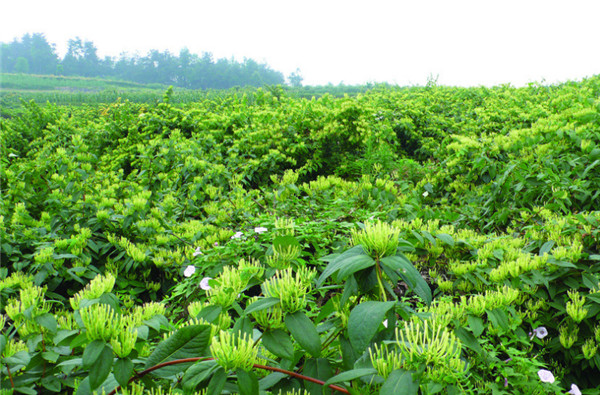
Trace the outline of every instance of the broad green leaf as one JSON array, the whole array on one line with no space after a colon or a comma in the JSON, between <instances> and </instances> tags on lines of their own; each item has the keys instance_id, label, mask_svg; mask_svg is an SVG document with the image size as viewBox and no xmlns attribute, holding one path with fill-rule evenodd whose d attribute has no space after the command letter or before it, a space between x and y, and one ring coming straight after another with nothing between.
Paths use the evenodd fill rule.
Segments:
<instances>
[{"instance_id":1,"label":"broad green leaf","mask_svg":"<svg viewBox=\"0 0 600 395\"><path fill-rule=\"evenodd\" d=\"M247 335L252 338L253 326L252 321L249 317L245 316L237 319L232 329L232 331L235 337Z\"/></svg>"},{"instance_id":2,"label":"broad green leaf","mask_svg":"<svg viewBox=\"0 0 600 395\"><path fill-rule=\"evenodd\" d=\"M58 325L56 319L53 314L48 313L46 313L35 317L35 320L38 324L47 329L53 334L57 332L57 327Z\"/></svg>"},{"instance_id":3,"label":"broad green leaf","mask_svg":"<svg viewBox=\"0 0 600 395\"><path fill-rule=\"evenodd\" d=\"M82 358L83 366L86 367L90 367L97 361L106 345L105 341L99 340L95 340L86 346L83 352Z\"/></svg>"},{"instance_id":4,"label":"broad green leaf","mask_svg":"<svg viewBox=\"0 0 600 395\"><path fill-rule=\"evenodd\" d=\"M257 378L255 374L251 371L248 372L242 369L237 369L236 373L238 382L238 388L240 395L259 395L259 383Z\"/></svg>"},{"instance_id":5,"label":"broad green leaf","mask_svg":"<svg viewBox=\"0 0 600 395\"><path fill-rule=\"evenodd\" d=\"M455 243L453 238L449 235L444 233L439 233L441 234L436 234L436 238L437 238L443 242L451 247L454 247Z\"/></svg>"},{"instance_id":6,"label":"broad green leaf","mask_svg":"<svg viewBox=\"0 0 600 395\"><path fill-rule=\"evenodd\" d=\"M292 314L288 314L285 318L285 323L287 328L298 343L315 358L319 357L321 352L321 342L315 326L311 320L302 312L299 311Z\"/></svg>"},{"instance_id":7,"label":"broad green leaf","mask_svg":"<svg viewBox=\"0 0 600 395\"><path fill-rule=\"evenodd\" d=\"M555 243L554 241L550 240L543 244L539 251L539 255L541 256L550 252Z\"/></svg>"},{"instance_id":8,"label":"broad green leaf","mask_svg":"<svg viewBox=\"0 0 600 395\"><path fill-rule=\"evenodd\" d=\"M405 256L401 255L387 256L381 260L381 264L387 266L391 269L396 270L412 291L424 300L427 305L431 305L432 297L431 289L419 272Z\"/></svg>"},{"instance_id":9,"label":"broad green leaf","mask_svg":"<svg viewBox=\"0 0 600 395\"><path fill-rule=\"evenodd\" d=\"M361 245L358 245L351 248L343 253L339 255L332 261L326 267L317 281L316 286L318 288L320 288L327 278L340 269L346 259L358 255L366 255L365 251Z\"/></svg>"},{"instance_id":10,"label":"broad green leaf","mask_svg":"<svg viewBox=\"0 0 600 395\"><path fill-rule=\"evenodd\" d=\"M411 372L403 370L394 370L390 374L381 388L379 394L382 395L396 395L400 394L405 395L409 395L418 394L419 390L419 386L418 382L413 381Z\"/></svg>"},{"instance_id":11,"label":"broad green leaf","mask_svg":"<svg viewBox=\"0 0 600 395\"><path fill-rule=\"evenodd\" d=\"M293 247L300 247L300 244L297 239L293 236L287 235L283 235L285 236L276 236L273 242L273 249L276 250L280 250L290 246Z\"/></svg>"},{"instance_id":12,"label":"broad green leaf","mask_svg":"<svg viewBox=\"0 0 600 395\"><path fill-rule=\"evenodd\" d=\"M498 308L493 310L487 310L487 314L488 318L495 327L501 329L505 331L509 329L509 319L505 312L502 309Z\"/></svg>"},{"instance_id":13,"label":"broad green leaf","mask_svg":"<svg viewBox=\"0 0 600 395\"><path fill-rule=\"evenodd\" d=\"M293 360L294 356L294 351L293 344L288 334L280 329L275 329L264 332L262 339L262 343L269 351L278 356L286 359Z\"/></svg>"},{"instance_id":14,"label":"broad green leaf","mask_svg":"<svg viewBox=\"0 0 600 395\"><path fill-rule=\"evenodd\" d=\"M113 363L113 352L111 348L105 345L101 352L99 357L96 361L91 367L89 373L89 381L91 390L95 390L105 381L112 369Z\"/></svg>"},{"instance_id":15,"label":"broad green leaf","mask_svg":"<svg viewBox=\"0 0 600 395\"><path fill-rule=\"evenodd\" d=\"M366 255L354 255L344 260L341 264L337 274L337 281L340 282L344 280L349 276L359 271L375 265L375 261L370 256Z\"/></svg>"},{"instance_id":16,"label":"broad green leaf","mask_svg":"<svg viewBox=\"0 0 600 395\"><path fill-rule=\"evenodd\" d=\"M131 360L127 358L118 358L114 365L113 372L115 378L119 384L123 387L127 386L129 380L133 372L133 364Z\"/></svg>"},{"instance_id":17,"label":"broad green leaf","mask_svg":"<svg viewBox=\"0 0 600 395\"><path fill-rule=\"evenodd\" d=\"M99 388L94 391L90 388L90 377L85 377L80 383L77 390L76 395L95 395L105 393L107 394L113 390L119 385L112 374L109 375L101 385Z\"/></svg>"},{"instance_id":18,"label":"broad green leaf","mask_svg":"<svg viewBox=\"0 0 600 395\"><path fill-rule=\"evenodd\" d=\"M185 390L191 392L195 389L197 385L211 377L213 373L220 367L215 360L204 360L206 361L201 361L194 364L187 369L182 379L182 384Z\"/></svg>"},{"instance_id":19,"label":"broad green leaf","mask_svg":"<svg viewBox=\"0 0 600 395\"><path fill-rule=\"evenodd\" d=\"M215 370L210 380L208 385L206 395L220 395L225 385L227 377L227 373L223 368L219 366L219 368Z\"/></svg>"},{"instance_id":20,"label":"broad green leaf","mask_svg":"<svg viewBox=\"0 0 600 395\"><path fill-rule=\"evenodd\" d=\"M481 355L484 352L476 337L470 332L464 328L460 327L454 328L454 332L463 345L464 345L477 353Z\"/></svg>"},{"instance_id":21,"label":"broad green leaf","mask_svg":"<svg viewBox=\"0 0 600 395\"><path fill-rule=\"evenodd\" d=\"M339 374L328 379L325 383L325 385L335 384L337 383L348 382L361 377L373 375L377 375L377 370L373 368L361 368L359 369L354 369L343 372Z\"/></svg>"},{"instance_id":22,"label":"broad green leaf","mask_svg":"<svg viewBox=\"0 0 600 395\"><path fill-rule=\"evenodd\" d=\"M471 315L467 315L467 320L470 328L474 336L478 337L483 333L484 329L483 319L479 317Z\"/></svg>"},{"instance_id":23,"label":"broad green leaf","mask_svg":"<svg viewBox=\"0 0 600 395\"><path fill-rule=\"evenodd\" d=\"M382 302L368 301L360 304L351 311L348 321L348 334L350 342L354 350L358 355L362 354L375 335L387 312L394 307L396 302Z\"/></svg>"},{"instance_id":24,"label":"broad green leaf","mask_svg":"<svg viewBox=\"0 0 600 395\"><path fill-rule=\"evenodd\" d=\"M5 348L8 341L6 336L4 334L0 334L0 355L3 354Z\"/></svg>"},{"instance_id":25,"label":"broad green leaf","mask_svg":"<svg viewBox=\"0 0 600 395\"><path fill-rule=\"evenodd\" d=\"M307 376L318 379L323 381L327 380L333 376L333 372L328 360L324 358L320 358L314 359L310 359L306 360L304 367L304 371ZM316 393L320 394L323 392L330 394L332 390L324 390L323 386L319 384L310 382L305 382L305 388L311 393Z\"/></svg>"},{"instance_id":26,"label":"broad green leaf","mask_svg":"<svg viewBox=\"0 0 600 395\"><path fill-rule=\"evenodd\" d=\"M180 359L196 357L201 357L207 355L207 350L210 343L210 325L190 325L180 329L167 339L159 343L154 351L147 360L145 367L146 369L165 362ZM185 371L192 363L184 363L163 367L151 373L158 377L165 378L173 376L178 373Z\"/></svg>"},{"instance_id":27,"label":"broad green leaf","mask_svg":"<svg viewBox=\"0 0 600 395\"><path fill-rule=\"evenodd\" d=\"M201 318L210 323L215 323L218 319L222 311L222 307L220 306L212 305L210 306L204 307L198 314L196 318Z\"/></svg>"},{"instance_id":28,"label":"broad green leaf","mask_svg":"<svg viewBox=\"0 0 600 395\"><path fill-rule=\"evenodd\" d=\"M265 391L269 389L283 379L288 377L286 374L278 372L274 372L270 374L259 380L259 388L261 391Z\"/></svg>"},{"instance_id":29,"label":"broad green leaf","mask_svg":"<svg viewBox=\"0 0 600 395\"><path fill-rule=\"evenodd\" d=\"M252 303L246 308L245 313L248 314L258 311L266 309L276 305L280 302L280 298L270 297L263 297L265 298L260 298Z\"/></svg>"}]
</instances>

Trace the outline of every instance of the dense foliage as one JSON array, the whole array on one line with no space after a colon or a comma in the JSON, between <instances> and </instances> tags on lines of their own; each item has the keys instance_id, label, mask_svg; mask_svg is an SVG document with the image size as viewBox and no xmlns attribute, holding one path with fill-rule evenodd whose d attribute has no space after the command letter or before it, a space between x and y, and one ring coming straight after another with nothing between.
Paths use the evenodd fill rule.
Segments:
<instances>
[{"instance_id":1,"label":"dense foliage","mask_svg":"<svg viewBox=\"0 0 600 395\"><path fill-rule=\"evenodd\" d=\"M2 120L2 170L0 302L2 389L24 393L52 392L189 393L295 394L346 393L416 394L453 393L597 393L600 333L600 76L576 83L520 88L377 87L355 97L295 98L280 90L259 90L175 104L170 89L160 103L146 104L121 101L106 105L67 107L26 103L20 115Z\"/></svg>"},{"instance_id":2,"label":"dense foliage","mask_svg":"<svg viewBox=\"0 0 600 395\"><path fill-rule=\"evenodd\" d=\"M182 49L178 55L165 51L152 50L144 56L121 54L118 58L107 56L102 59L97 55L97 49L92 42L77 38L69 40L67 52L62 59L57 55L54 45L49 43L42 33L24 34L20 40L16 39L9 43L0 43L0 72L7 73L42 74L91 77L109 77L141 83L158 83L194 89L224 89L236 86L261 86L267 84L282 84L286 81L283 74L251 59L246 59L242 62L231 59L213 59L212 53L204 53L200 56L192 53L187 49ZM297 70L288 77L291 85L300 85L302 78Z\"/></svg>"}]
</instances>

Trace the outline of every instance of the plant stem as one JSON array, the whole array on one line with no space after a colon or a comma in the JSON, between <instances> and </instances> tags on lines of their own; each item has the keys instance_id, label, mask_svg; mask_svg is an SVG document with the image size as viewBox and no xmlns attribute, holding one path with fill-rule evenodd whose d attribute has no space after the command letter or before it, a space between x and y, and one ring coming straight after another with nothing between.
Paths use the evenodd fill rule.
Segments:
<instances>
[{"instance_id":1,"label":"plant stem","mask_svg":"<svg viewBox=\"0 0 600 395\"><path fill-rule=\"evenodd\" d=\"M167 366L185 363L201 361L214 360L214 358L208 357L195 357L191 358L179 359L158 364L135 374L134 376L129 379L128 383L140 378L153 371ZM259 369L283 373L293 377L312 382L317 384L324 385L324 381L320 380L294 372L274 367L256 364L252 367ZM331 384L327 386L334 390L346 394L350 393L344 388ZM118 386L107 395L115 395L117 391L122 387ZM11 381L12 383L12 376Z\"/></svg>"},{"instance_id":2,"label":"plant stem","mask_svg":"<svg viewBox=\"0 0 600 395\"><path fill-rule=\"evenodd\" d=\"M379 287L381 293L382 301L387 301L387 298L386 294L385 289L382 282L382 275L381 268L379 263L379 259L377 259L376 262L376 269L377 279Z\"/></svg>"}]
</instances>

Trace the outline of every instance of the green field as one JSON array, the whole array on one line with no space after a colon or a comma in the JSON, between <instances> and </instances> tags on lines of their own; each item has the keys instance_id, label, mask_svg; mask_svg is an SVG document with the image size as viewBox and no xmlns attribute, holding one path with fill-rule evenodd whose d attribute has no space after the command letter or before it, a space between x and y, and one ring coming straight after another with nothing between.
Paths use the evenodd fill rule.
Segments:
<instances>
[{"instance_id":1,"label":"green field","mask_svg":"<svg viewBox=\"0 0 600 395\"><path fill-rule=\"evenodd\" d=\"M7 393L160 393L320 394L324 393L379 394L563 394L577 386L585 394L598 394L600 356L600 75L577 82L546 86L476 88L379 86L326 90L276 87L208 92L97 85L100 91L70 93L73 102L52 102L56 80L38 82L43 100L3 102L5 117L0 119L2 172L0 302L1 389ZM34 83L12 75L12 93L18 96ZM114 88L121 99L83 101ZM135 95L148 95L149 100L134 100ZM79 80L71 86L88 86Z\"/></svg>"}]
</instances>

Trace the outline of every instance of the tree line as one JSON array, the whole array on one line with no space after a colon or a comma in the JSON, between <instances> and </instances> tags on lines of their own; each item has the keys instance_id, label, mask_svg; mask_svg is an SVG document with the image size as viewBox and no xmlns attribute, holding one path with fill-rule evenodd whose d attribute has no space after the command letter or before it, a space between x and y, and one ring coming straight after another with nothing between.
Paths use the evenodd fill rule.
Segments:
<instances>
[{"instance_id":1,"label":"tree line","mask_svg":"<svg viewBox=\"0 0 600 395\"><path fill-rule=\"evenodd\" d=\"M257 86L281 84L287 83L293 86L301 86L302 80L299 70L289 75L287 81L282 72L271 69L267 64L259 63L251 59L244 59L243 63L232 59L214 59L211 53L193 54L186 48L182 49L178 55L165 51L151 50L145 56L122 54L118 57L107 56L100 58L93 42L77 38L69 40L67 52L62 59L58 56L54 44L49 43L43 33L26 34L20 39L15 38L11 43L0 43L0 71L4 73L18 73L113 78L143 83L158 83L192 89L225 89L237 86Z\"/></svg>"}]
</instances>

